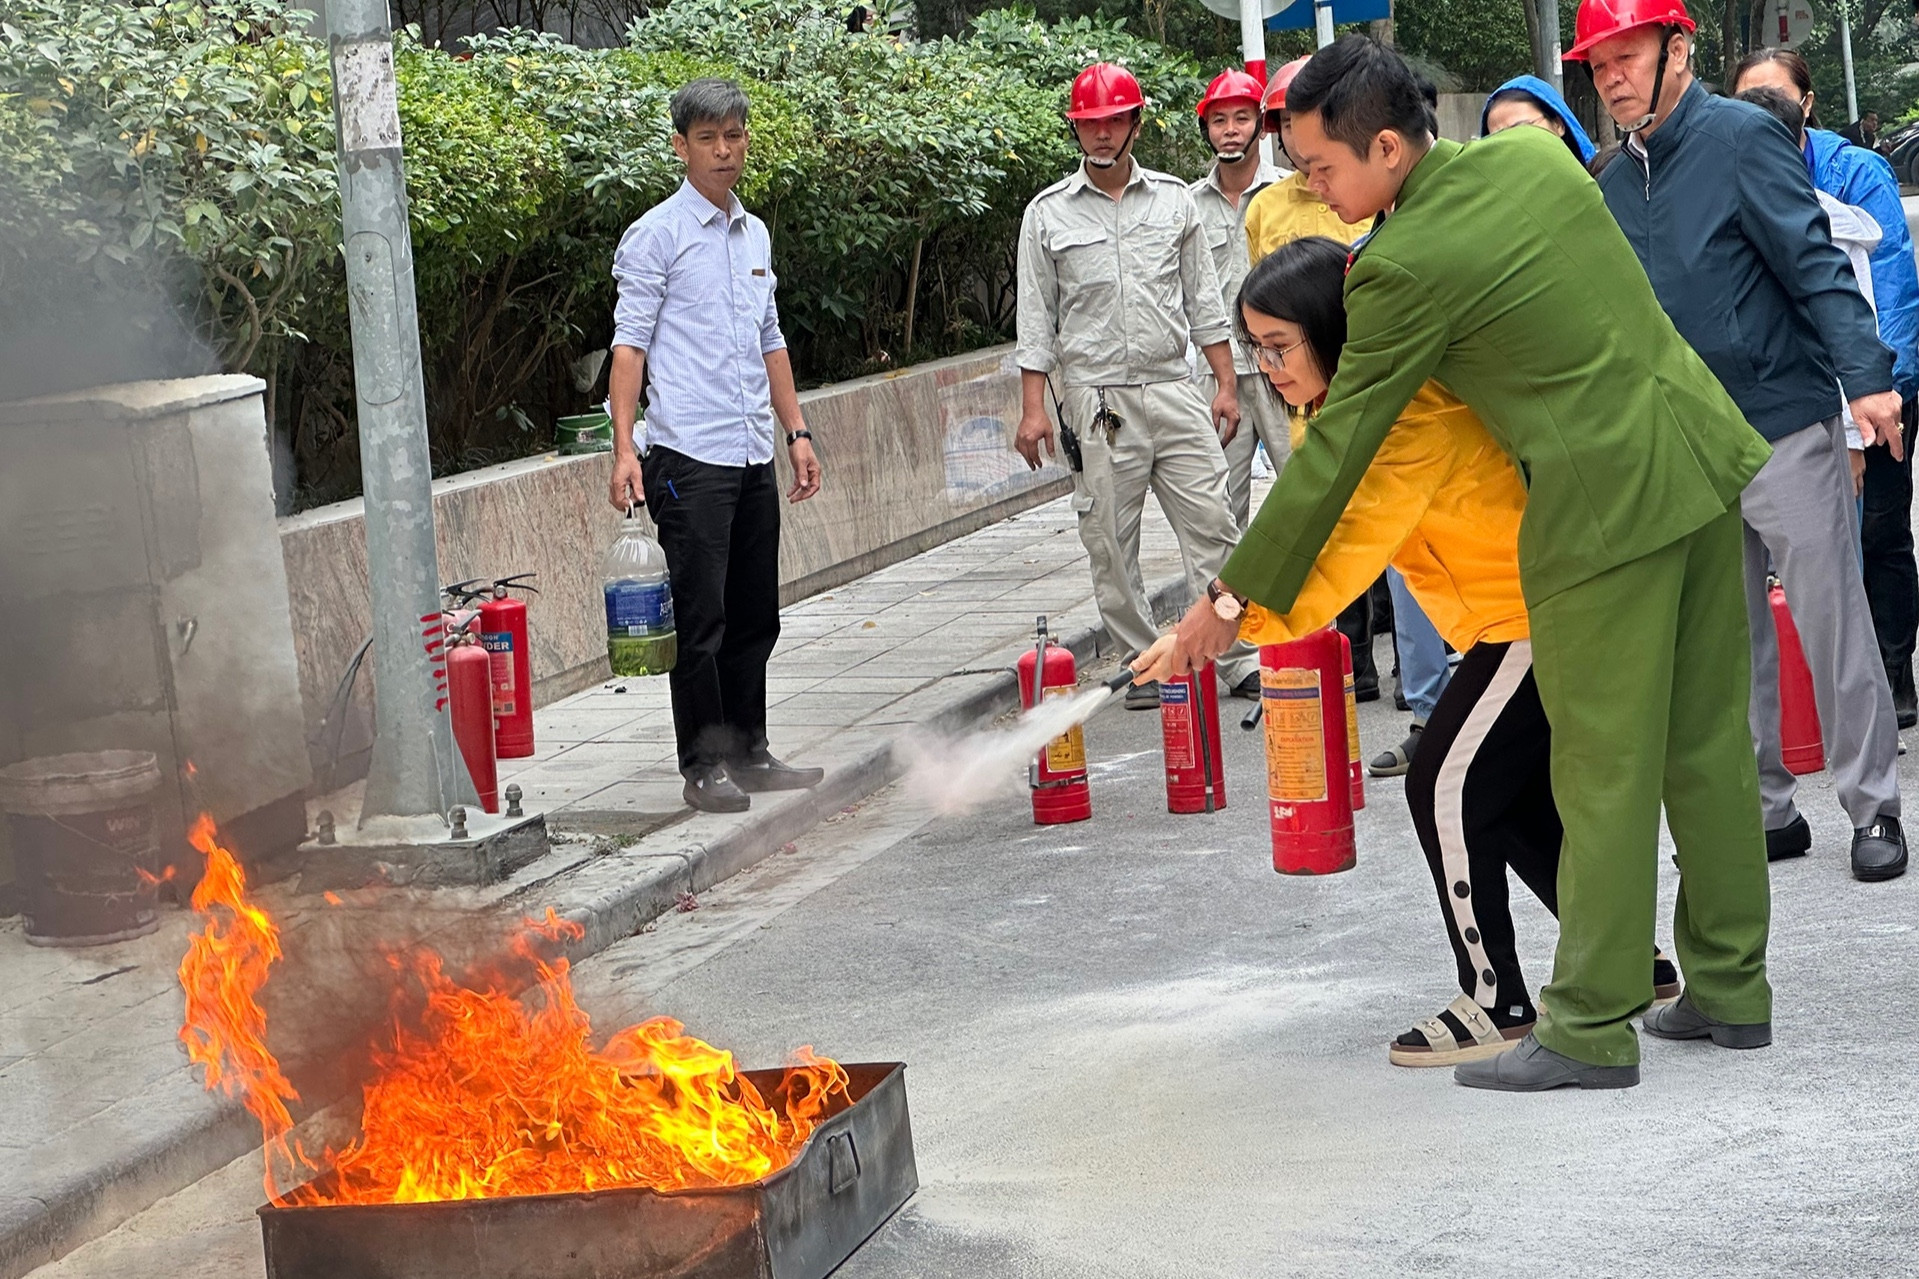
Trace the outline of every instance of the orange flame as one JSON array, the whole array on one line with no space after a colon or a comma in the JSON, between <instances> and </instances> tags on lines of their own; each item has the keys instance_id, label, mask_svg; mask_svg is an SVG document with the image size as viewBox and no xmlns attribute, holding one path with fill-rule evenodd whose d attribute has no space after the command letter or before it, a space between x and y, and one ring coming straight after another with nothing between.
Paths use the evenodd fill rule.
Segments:
<instances>
[{"instance_id":1,"label":"orange flame","mask_svg":"<svg viewBox=\"0 0 1919 1279\"><path fill-rule=\"evenodd\" d=\"M193 935L177 973L185 994L185 1018L179 1035L191 1061L205 1067L205 1087L238 1096L260 1123L267 1145L266 1191L277 1200L273 1163L276 1157L296 1167L305 1163L285 1145L292 1121L287 1105L299 1097L265 1043L266 1017L257 997L281 951L276 923L247 897L245 874L233 855L218 843L214 822L203 813L189 831L189 842L206 857L205 873L191 896L191 907L203 918L203 927Z\"/></svg>"},{"instance_id":2,"label":"orange flame","mask_svg":"<svg viewBox=\"0 0 1919 1279\"><path fill-rule=\"evenodd\" d=\"M567 959L543 960L538 946L580 937L580 927L549 912L512 943L514 956L535 976L534 997L523 1002L494 982L481 989L449 979L439 956L426 948L391 961L424 989L424 1011L412 1022L396 1018L390 1043L373 1051L374 1076L364 1087L360 1137L328 1156L333 1172L284 1196L276 1193L271 1165L277 1155L310 1172L300 1152L285 1145L294 1093L265 1044L265 1019L255 997L280 949L271 917L247 900L240 870L202 821L194 830L209 871L192 903L207 921L180 970L189 995L186 1039L191 1056L207 1067L207 1086L240 1091L268 1137L268 1193L274 1202L303 1204L412 1202L639 1187L663 1190L745 1184L786 1166L822 1120L846 1104L846 1071L802 1047L769 1100L737 1072L732 1054L687 1035L679 1022L660 1016L619 1031L594 1050L590 1020L574 999Z\"/></svg>"}]
</instances>

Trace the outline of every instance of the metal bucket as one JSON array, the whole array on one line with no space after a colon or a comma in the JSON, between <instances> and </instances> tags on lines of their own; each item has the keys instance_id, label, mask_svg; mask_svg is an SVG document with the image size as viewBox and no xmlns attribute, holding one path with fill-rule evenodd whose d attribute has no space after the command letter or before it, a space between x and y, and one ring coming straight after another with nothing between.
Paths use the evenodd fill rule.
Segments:
<instances>
[{"instance_id":1,"label":"metal bucket","mask_svg":"<svg viewBox=\"0 0 1919 1279\"><path fill-rule=\"evenodd\" d=\"M848 1064L850 1106L824 1120L792 1163L759 1181L734 1187L663 1192L640 1188L421 1203L260 1208L267 1279L824 1279L907 1201L918 1185L901 1063ZM774 1096L783 1071L742 1071L766 1097Z\"/></svg>"},{"instance_id":2,"label":"metal bucket","mask_svg":"<svg viewBox=\"0 0 1919 1279\"><path fill-rule=\"evenodd\" d=\"M7 814L26 920L26 940L35 945L85 946L121 941L151 933L159 926L155 905L159 858L153 800L163 778L155 755L149 752L109 751L38 758L0 769L0 809Z\"/></svg>"}]
</instances>

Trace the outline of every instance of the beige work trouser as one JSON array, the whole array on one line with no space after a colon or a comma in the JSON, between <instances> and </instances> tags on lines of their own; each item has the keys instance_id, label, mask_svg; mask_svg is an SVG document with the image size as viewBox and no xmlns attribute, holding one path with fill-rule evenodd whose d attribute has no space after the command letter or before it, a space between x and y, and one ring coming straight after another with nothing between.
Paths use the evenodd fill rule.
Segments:
<instances>
[{"instance_id":1,"label":"beige work trouser","mask_svg":"<svg viewBox=\"0 0 1919 1279\"><path fill-rule=\"evenodd\" d=\"M1243 534L1250 518L1252 465L1256 444L1263 441L1275 474L1282 470L1292 451L1287 407L1266 381L1263 374L1256 372L1238 376L1238 397L1242 416L1236 436L1223 447L1227 470L1227 501L1238 531ZM1195 383L1209 405L1217 387L1217 379L1210 372L1199 374Z\"/></svg>"},{"instance_id":2,"label":"beige work trouser","mask_svg":"<svg viewBox=\"0 0 1919 1279\"><path fill-rule=\"evenodd\" d=\"M1124 423L1109 440L1106 431L1092 426L1101 401L1098 389L1067 386L1064 397L1066 419L1080 439L1084 469L1075 475L1073 500L1081 541L1088 552L1096 602L1107 632L1124 651L1143 651L1158 638L1139 568L1141 517L1149 485L1178 540L1192 598L1200 598L1238 540L1226 501L1226 461L1210 421L1210 401L1190 378L1140 386L1105 388L1106 404ZM1218 661L1217 672L1228 690L1258 669L1257 651L1239 643Z\"/></svg>"}]
</instances>

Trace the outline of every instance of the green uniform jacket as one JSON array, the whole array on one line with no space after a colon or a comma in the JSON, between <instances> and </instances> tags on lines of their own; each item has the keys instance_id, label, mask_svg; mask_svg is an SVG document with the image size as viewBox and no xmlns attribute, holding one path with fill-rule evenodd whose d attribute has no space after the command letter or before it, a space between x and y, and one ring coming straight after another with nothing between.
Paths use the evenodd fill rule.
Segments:
<instances>
[{"instance_id":1,"label":"green uniform jacket","mask_svg":"<svg viewBox=\"0 0 1919 1279\"><path fill-rule=\"evenodd\" d=\"M1394 421L1428 378L1435 377L1473 408L1518 467L1530 494L1519 536L1520 579L1530 605L1678 540L1725 512L1770 454L1715 377L1675 330L1596 186L1557 137L1541 129L1511 129L1468 145L1439 140L1405 180L1395 211L1359 252L1346 277L1348 338L1324 406L1220 575L1229 586L1274 611L1286 611Z\"/></svg>"}]
</instances>

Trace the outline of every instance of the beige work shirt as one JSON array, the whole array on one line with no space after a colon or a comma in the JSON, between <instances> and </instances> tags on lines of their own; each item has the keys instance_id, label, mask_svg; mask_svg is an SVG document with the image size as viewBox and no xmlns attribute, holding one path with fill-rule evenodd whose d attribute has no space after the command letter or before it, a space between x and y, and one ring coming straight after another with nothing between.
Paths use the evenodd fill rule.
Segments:
<instances>
[{"instance_id":1,"label":"beige work shirt","mask_svg":"<svg viewBox=\"0 0 1919 1279\"><path fill-rule=\"evenodd\" d=\"M1218 277L1229 326L1233 324L1238 294L1251 265L1245 223L1245 211L1256 193L1284 176L1278 168L1262 161L1251 184L1235 204L1226 197L1219 186L1217 161L1205 177L1190 185ZM1234 343L1234 368L1241 375L1256 372L1256 365L1240 343Z\"/></svg>"},{"instance_id":2,"label":"beige work shirt","mask_svg":"<svg viewBox=\"0 0 1919 1279\"><path fill-rule=\"evenodd\" d=\"M1018 249L1017 362L1022 369L1053 373L1069 386L1133 386L1188 379L1187 343L1202 347L1228 340L1229 330L1214 263L1194 199L1184 181L1134 164L1132 175L1116 202L1093 185L1082 167L1040 193L1026 207Z\"/></svg>"}]
</instances>

